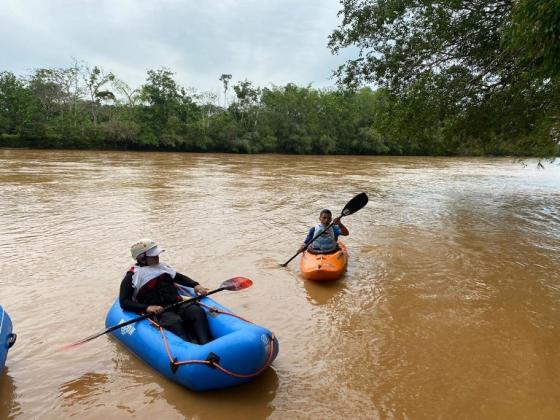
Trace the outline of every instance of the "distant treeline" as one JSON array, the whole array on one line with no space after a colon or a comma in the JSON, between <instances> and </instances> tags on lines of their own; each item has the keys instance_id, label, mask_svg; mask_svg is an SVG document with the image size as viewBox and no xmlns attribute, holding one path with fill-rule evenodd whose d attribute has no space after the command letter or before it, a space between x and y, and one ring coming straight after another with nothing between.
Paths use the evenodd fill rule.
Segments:
<instances>
[{"instance_id":1,"label":"distant treeline","mask_svg":"<svg viewBox=\"0 0 560 420\"><path fill-rule=\"evenodd\" d=\"M400 97L385 89L320 89L291 85L260 88L246 80L230 85L232 75L215 76L224 93L222 100L212 93L186 89L178 84L172 71L164 68L148 71L145 84L134 89L110 72L77 61L67 68L43 68L34 70L30 75L18 76L6 71L0 73L0 147L77 148L248 153L409 155L498 155L549 156L557 154L553 117L527 108L527 98L520 97L517 103L491 103L468 114L451 113L442 108L429 106L428 98Z\"/></svg>"}]
</instances>

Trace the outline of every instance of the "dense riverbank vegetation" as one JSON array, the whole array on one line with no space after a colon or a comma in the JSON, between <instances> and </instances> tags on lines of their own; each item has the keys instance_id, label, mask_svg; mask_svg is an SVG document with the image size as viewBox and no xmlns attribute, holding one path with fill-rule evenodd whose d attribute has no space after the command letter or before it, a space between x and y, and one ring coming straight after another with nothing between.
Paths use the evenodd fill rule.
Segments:
<instances>
[{"instance_id":1,"label":"dense riverbank vegetation","mask_svg":"<svg viewBox=\"0 0 560 420\"><path fill-rule=\"evenodd\" d=\"M26 75L15 75L0 69L0 147L100 148L149 150L209 151L245 153L440 155L496 155L557 156L560 131L559 47L560 43L560 13L556 0L528 1L446 1L438 3L394 0L358 2L342 0L343 24L332 33L329 45L334 52L349 46L359 46L361 55L340 68L337 73L339 85L335 90L293 85L260 87L247 80L234 83L230 74L216 75L217 86L223 89L223 96L181 87L170 69L149 70L143 86L131 87L112 73L76 60L68 68L39 68ZM378 89L364 88L364 82Z\"/></svg>"}]
</instances>

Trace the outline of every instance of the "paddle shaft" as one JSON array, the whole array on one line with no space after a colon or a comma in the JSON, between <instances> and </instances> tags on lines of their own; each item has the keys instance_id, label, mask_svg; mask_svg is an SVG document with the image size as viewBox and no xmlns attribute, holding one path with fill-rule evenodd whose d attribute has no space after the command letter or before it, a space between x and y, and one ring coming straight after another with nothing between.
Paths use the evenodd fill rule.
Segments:
<instances>
[{"instance_id":1,"label":"paddle shaft","mask_svg":"<svg viewBox=\"0 0 560 420\"><path fill-rule=\"evenodd\" d=\"M127 321L108 328L96 334L74 344L82 344L86 342L90 341L112 331L148 318L155 314L152 313L147 313L145 314ZM199 295L186 300L177 302L164 307L163 312L164 312L182 305L189 303L191 303L204 297L227 289L227 287L221 287L207 293L206 295Z\"/></svg>"},{"instance_id":2,"label":"paddle shaft","mask_svg":"<svg viewBox=\"0 0 560 420\"><path fill-rule=\"evenodd\" d=\"M209 292L205 295L198 295L194 297L187 299L188 300L179 301L164 307L161 313L180 306L184 304L191 303L204 297L221 291L227 289L224 287L220 287L220 288L213 290ZM151 313L147 313L138 317L114 326L107 329L102 333L100 335L107 333L142 320L148 318L155 314Z\"/></svg>"}]
</instances>

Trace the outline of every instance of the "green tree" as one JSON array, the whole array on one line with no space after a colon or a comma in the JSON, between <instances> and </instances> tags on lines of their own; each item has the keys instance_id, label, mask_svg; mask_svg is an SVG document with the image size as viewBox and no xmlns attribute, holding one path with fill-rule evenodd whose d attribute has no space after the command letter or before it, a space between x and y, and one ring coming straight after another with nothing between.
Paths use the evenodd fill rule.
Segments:
<instances>
[{"instance_id":1,"label":"green tree","mask_svg":"<svg viewBox=\"0 0 560 420\"><path fill-rule=\"evenodd\" d=\"M231 79L232 79L232 75L230 74L222 74L219 79L221 82L222 80L224 91L224 108L227 108L227 96L228 86Z\"/></svg>"},{"instance_id":2,"label":"green tree","mask_svg":"<svg viewBox=\"0 0 560 420\"><path fill-rule=\"evenodd\" d=\"M253 87L252 83L247 80L235 84L233 87L237 100L232 106L241 126L243 127L245 131L255 131L257 127L259 112L259 103L262 89Z\"/></svg>"},{"instance_id":3,"label":"green tree","mask_svg":"<svg viewBox=\"0 0 560 420\"><path fill-rule=\"evenodd\" d=\"M445 0L441 2L419 2L415 0L374 0L357 2L353 0L342 0L343 23L330 35L329 46L335 53L346 47L355 46L360 50L359 57L348 61L338 69L337 74L343 84L354 87L364 82L376 82L396 92L405 90L428 75L444 74L449 82L461 83L465 89L477 87L477 92L488 92L508 82L515 74L512 58L502 47L502 31L511 18L512 0Z\"/></svg>"},{"instance_id":4,"label":"green tree","mask_svg":"<svg viewBox=\"0 0 560 420\"><path fill-rule=\"evenodd\" d=\"M29 89L25 86L24 82L17 78L13 73L7 72L0 72L0 134L11 134L16 135L29 134L32 129L31 125L40 118L38 114L39 109L38 104Z\"/></svg>"},{"instance_id":5,"label":"green tree","mask_svg":"<svg viewBox=\"0 0 560 420\"><path fill-rule=\"evenodd\" d=\"M80 68L76 60L73 65L67 68L44 68L36 69L30 78L28 83L29 87L41 104L45 118L49 123L61 135L68 134L68 130L79 132L78 127L83 118L82 112L82 103L83 88L79 83L79 72Z\"/></svg>"},{"instance_id":6,"label":"green tree","mask_svg":"<svg viewBox=\"0 0 560 420\"><path fill-rule=\"evenodd\" d=\"M143 85L141 93L141 98L148 106L144 108L144 115L149 128L157 138L162 134L169 119L178 109L181 95L179 86L173 78L174 73L169 70L163 68L156 70L148 70L147 83ZM150 135L145 138L150 138L150 143L153 143L153 139Z\"/></svg>"},{"instance_id":7,"label":"green tree","mask_svg":"<svg viewBox=\"0 0 560 420\"><path fill-rule=\"evenodd\" d=\"M64 88L57 81L58 77L55 76L55 70L43 68L35 70L28 83L30 90L40 103L45 120L49 121L58 115L64 115L64 110L63 105L67 99L65 96Z\"/></svg>"},{"instance_id":8,"label":"green tree","mask_svg":"<svg viewBox=\"0 0 560 420\"><path fill-rule=\"evenodd\" d=\"M102 90L103 87L114 80L115 80L115 76L111 73L106 73L96 65L91 69L86 65L84 69L83 77L89 96L92 121L95 126L98 122L98 117L100 105L102 100L113 99L114 101L115 97L111 91L106 90Z\"/></svg>"},{"instance_id":9,"label":"green tree","mask_svg":"<svg viewBox=\"0 0 560 420\"><path fill-rule=\"evenodd\" d=\"M319 116L317 112L319 95L309 87L299 87L294 84L289 84L284 87L264 88L262 94L262 101L264 108L263 118L273 131L277 142L278 151L284 153L313 153L314 138L318 138Z\"/></svg>"},{"instance_id":10,"label":"green tree","mask_svg":"<svg viewBox=\"0 0 560 420\"><path fill-rule=\"evenodd\" d=\"M499 0L445 0L437 3L412 0L373 0L367 1L341 0L343 21L331 36L328 44L334 53L352 45L359 49L359 56L342 65L335 73L342 85L353 88L365 83L375 83L388 90L393 110L397 115L422 115L431 122L427 128L416 118L407 126L418 129L410 133L406 151L453 151L453 146L467 142L500 145L508 136L512 142L510 150L516 149L515 139L527 138L535 128L548 122L548 129L539 129L544 137L541 152L547 154L558 140L558 92L558 80L551 70L557 65L558 1L542 2ZM395 118L383 128L394 134L405 127L403 119ZM477 127L470 132L456 132L454 127ZM482 126L474 117L487 114ZM413 145L414 141L423 141L424 145ZM526 29L532 34L524 39ZM505 114L515 123L505 121ZM541 69L531 65L542 63ZM552 12L545 18L546 10Z\"/></svg>"},{"instance_id":11,"label":"green tree","mask_svg":"<svg viewBox=\"0 0 560 420\"><path fill-rule=\"evenodd\" d=\"M517 0L514 5L511 23L506 32L505 43L511 53L519 57L523 65L542 73L545 77L558 78L560 74L560 2L556 0Z\"/></svg>"},{"instance_id":12,"label":"green tree","mask_svg":"<svg viewBox=\"0 0 560 420\"><path fill-rule=\"evenodd\" d=\"M127 83L116 77L112 80L113 88L117 93L121 95L122 100L117 98L116 99L118 103L124 103L128 119L133 119L134 110L141 101L141 89L136 88L136 89L131 88Z\"/></svg>"}]
</instances>

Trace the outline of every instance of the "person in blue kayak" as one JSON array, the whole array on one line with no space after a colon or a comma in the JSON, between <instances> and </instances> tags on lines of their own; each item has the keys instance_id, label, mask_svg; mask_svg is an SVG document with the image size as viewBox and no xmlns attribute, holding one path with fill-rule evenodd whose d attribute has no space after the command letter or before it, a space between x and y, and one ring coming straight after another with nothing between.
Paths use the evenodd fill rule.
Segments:
<instances>
[{"instance_id":1,"label":"person in blue kayak","mask_svg":"<svg viewBox=\"0 0 560 420\"><path fill-rule=\"evenodd\" d=\"M320 223L310 229L304 242L299 249L298 252L303 252L306 248L309 252L317 254L335 252L338 248L337 240L339 236L345 236L349 235L349 231L346 226L343 225L339 217L332 220L332 212L326 208L320 211L319 219ZM331 222L333 222L332 226L328 227ZM317 239L313 240L318 235Z\"/></svg>"},{"instance_id":2,"label":"person in blue kayak","mask_svg":"<svg viewBox=\"0 0 560 420\"><path fill-rule=\"evenodd\" d=\"M119 300L122 309L139 313L149 313L154 314L156 321L164 328L187 341L199 344L204 344L212 340L211 334L204 309L196 303L178 306L172 310L165 311L163 307L182 300L174 283L193 288L197 295L206 295L208 290L187 276L178 272L166 264L160 263L159 258L160 253L164 251L152 239L141 239L132 245L131 254L137 263L130 268L121 282Z\"/></svg>"}]
</instances>

